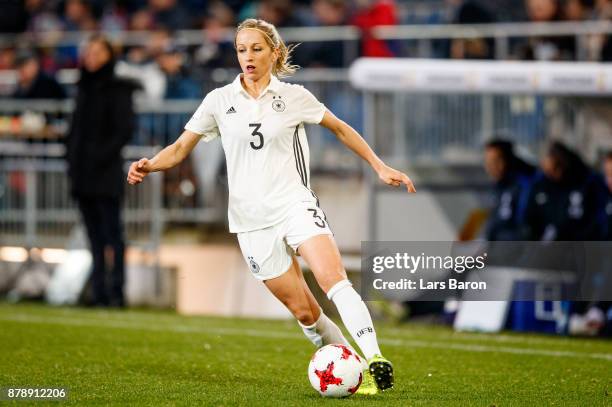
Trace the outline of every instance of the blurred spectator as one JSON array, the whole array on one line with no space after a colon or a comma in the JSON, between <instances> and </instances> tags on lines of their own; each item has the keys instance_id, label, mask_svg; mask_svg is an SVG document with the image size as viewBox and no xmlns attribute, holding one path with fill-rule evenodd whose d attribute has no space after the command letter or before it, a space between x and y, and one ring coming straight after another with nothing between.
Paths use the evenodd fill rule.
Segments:
<instances>
[{"instance_id":1,"label":"blurred spectator","mask_svg":"<svg viewBox=\"0 0 612 407\"><path fill-rule=\"evenodd\" d=\"M261 0L258 5L256 13L257 17L273 24L277 27L293 27L304 26L305 22L297 16L294 15L293 4L291 0Z\"/></svg>"},{"instance_id":2,"label":"blurred spectator","mask_svg":"<svg viewBox=\"0 0 612 407\"><path fill-rule=\"evenodd\" d=\"M559 60L571 60L575 59L575 54L576 46L574 37L564 37L555 36L551 37L533 37L518 46L518 58L526 60L538 60L542 61ZM563 20L563 11L561 5L560 0L524 0L527 15L530 22L557 22Z\"/></svg>"},{"instance_id":3,"label":"blurred spectator","mask_svg":"<svg viewBox=\"0 0 612 407\"><path fill-rule=\"evenodd\" d=\"M104 9L100 22L100 29L105 32L118 32L126 30L129 25L129 18L128 11L123 1L119 0L111 1Z\"/></svg>"},{"instance_id":4,"label":"blurred spectator","mask_svg":"<svg viewBox=\"0 0 612 407\"><path fill-rule=\"evenodd\" d=\"M573 315L570 320L570 328L572 328L574 334L592 336L599 335L608 336L612 336L612 301L598 300L601 299L609 299L609 290L612 283L610 280L610 271L612 268L609 244L595 247L603 251L598 257L602 262L600 271L595 273L593 280L594 285L593 296L594 300L588 307L587 312L582 315ZM603 166L607 193L605 210L606 216L606 233L605 238L608 242L612 241L612 150L604 157Z\"/></svg>"},{"instance_id":5,"label":"blurred spectator","mask_svg":"<svg viewBox=\"0 0 612 407\"><path fill-rule=\"evenodd\" d=\"M139 64L154 62L155 58L165 49L171 45L173 41L172 33L166 28L154 30L148 33L147 37L147 41L145 45L137 45L128 48L126 53L125 58L128 63Z\"/></svg>"},{"instance_id":6,"label":"blurred spectator","mask_svg":"<svg viewBox=\"0 0 612 407\"><path fill-rule=\"evenodd\" d=\"M17 72L17 87L11 97L17 99L66 99L66 93L62 86L52 77L44 73L42 69L37 55L29 50L22 50L17 54L15 65ZM21 117L21 132L20 136L25 140L31 140L36 139L40 141L45 138L55 138L59 135L53 128L52 123L56 121L65 121L64 115L59 112L54 113L48 112L44 113L26 112L22 112Z\"/></svg>"},{"instance_id":7,"label":"blurred spectator","mask_svg":"<svg viewBox=\"0 0 612 407\"><path fill-rule=\"evenodd\" d=\"M146 8L143 8L133 13L130 19L130 23L129 24L130 30L137 31L144 31L153 29L154 25L154 17L152 11Z\"/></svg>"},{"instance_id":8,"label":"blurred spectator","mask_svg":"<svg viewBox=\"0 0 612 407\"><path fill-rule=\"evenodd\" d=\"M64 28L68 31L94 31L97 27L97 23L93 16L91 6L86 0L66 0L64 7Z\"/></svg>"},{"instance_id":9,"label":"blurred spectator","mask_svg":"<svg viewBox=\"0 0 612 407\"><path fill-rule=\"evenodd\" d=\"M559 0L525 0L525 6L528 19L533 22L548 22L561 20L561 12Z\"/></svg>"},{"instance_id":10,"label":"blurred spectator","mask_svg":"<svg viewBox=\"0 0 612 407\"><path fill-rule=\"evenodd\" d=\"M121 76L131 78L139 82L141 85L147 98L154 101L163 99L166 87L166 79L156 60L159 55L166 49L171 47L172 41L171 33L165 29L161 29L155 31L149 35L146 47L133 47L128 51L126 60L117 62L116 73Z\"/></svg>"},{"instance_id":11,"label":"blurred spectator","mask_svg":"<svg viewBox=\"0 0 612 407\"><path fill-rule=\"evenodd\" d=\"M347 24L347 3L343 0L313 0L312 7L317 25L324 26L339 26Z\"/></svg>"},{"instance_id":12,"label":"blurred spectator","mask_svg":"<svg viewBox=\"0 0 612 407\"><path fill-rule=\"evenodd\" d=\"M587 322L598 328L598 330L606 336L612 336L612 301L601 301L594 305L595 310L587 312ZM605 240L612 243L612 151L609 151L604 158L603 168L607 191L607 197L605 210L606 214L606 235ZM607 260L610 261L610 253L608 252ZM608 269L607 275L609 279L610 274ZM609 287L610 283L609 281L605 283ZM601 316L605 316L602 323ZM612 267L609 263L607 267Z\"/></svg>"},{"instance_id":13,"label":"blurred spectator","mask_svg":"<svg viewBox=\"0 0 612 407\"><path fill-rule=\"evenodd\" d=\"M159 55L166 49L172 45L173 39L173 35L171 31L165 28L160 28L162 29L157 29L150 33L147 41L146 50L149 58L153 60Z\"/></svg>"},{"instance_id":14,"label":"blurred spectator","mask_svg":"<svg viewBox=\"0 0 612 407\"><path fill-rule=\"evenodd\" d=\"M132 79L140 83L141 86L147 99L151 101L158 101L163 99L166 86L165 78L163 73L156 62L145 59L137 63L133 63L129 61L118 61L116 65L116 72L118 76Z\"/></svg>"},{"instance_id":15,"label":"blurred spectator","mask_svg":"<svg viewBox=\"0 0 612 407\"><path fill-rule=\"evenodd\" d=\"M13 96L14 98L25 99L62 99L66 97L66 93L60 84L54 78L47 75L42 71L39 60L36 54L28 50L23 50L17 54L15 62L18 75L18 84Z\"/></svg>"},{"instance_id":16,"label":"blurred spectator","mask_svg":"<svg viewBox=\"0 0 612 407\"><path fill-rule=\"evenodd\" d=\"M396 5L393 0L356 0L355 3L357 9L350 22L362 30L362 55L370 57L394 57L397 53L393 48L394 42L376 39L371 32L373 27L387 25L398 25L398 15Z\"/></svg>"},{"instance_id":17,"label":"blurred spectator","mask_svg":"<svg viewBox=\"0 0 612 407\"><path fill-rule=\"evenodd\" d=\"M517 241L522 239L522 220L529 188L535 173L535 168L521 159L515 154L512 143L498 138L487 143L484 154L484 165L487 173L495 183L492 209L487 227L486 238L490 241Z\"/></svg>"},{"instance_id":18,"label":"blurred spectator","mask_svg":"<svg viewBox=\"0 0 612 407\"><path fill-rule=\"evenodd\" d=\"M58 6L58 1L29 0L25 0L25 7L28 18L28 31L35 33L40 33L63 30L63 24L60 18L55 11Z\"/></svg>"},{"instance_id":19,"label":"blurred spectator","mask_svg":"<svg viewBox=\"0 0 612 407\"><path fill-rule=\"evenodd\" d=\"M604 205L604 189L601 181L594 172L590 170L578 155L559 142L554 142L549 147L541 162L542 174L536 178L530 191L525 214L528 240L557 241L583 241L600 240L604 237L605 229L603 225Z\"/></svg>"},{"instance_id":20,"label":"blurred spectator","mask_svg":"<svg viewBox=\"0 0 612 407\"><path fill-rule=\"evenodd\" d=\"M324 42L314 42L302 43L296 50L294 54L294 61L299 65L306 67L329 67L338 68L344 66L344 46L343 41L326 41ZM346 24L347 6L345 0L314 0L312 4L312 9L315 20L315 25L320 26L340 26Z\"/></svg>"},{"instance_id":21,"label":"blurred spectator","mask_svg":"<svg viewBox=\"0 0 612 407\"><path fill-rule=\"evenodd\" d=\"M72 194L77 202L86 228L93 260L92 285L92 304L98 306L112 305L120 307L124 305L124 250L123 229L120 214L125 181L121 151L132 135L135 117L132 104L132 94L135 88L133 83L116 77L114 73L114 58L112 45L103 36L94 36L86 45L83 56L81 74L71 126L67 138L67 157ZM105 253L108 249L113 255L109 288L106 281L107 263Z\"/></svg>"},{"instance_id":22,"label":"blurred spectator","mask_svg":"<svg viewBox=\"0 0 612 407\"><path fill-rule=\"evenodd\" d=\"M475 3L480 6L486 8L495 21L504 22L508 22L523 21L525 18L525 11L520 6L516 7L521 0L468 0L468 2ZM447 2L453 2L457 1L462 2L462 0L447 0Z\"/></svg>"},{"instance_id":23,"label":"blurred spectator","mask_svg":"<svg viewBox=\"0 0 612 407\"><path fill-rule=\"evenodd\" d=\"M469 39L454 39L451 43L451 58L458 59L491 59L495 58L494 41L490 38L486 39L482 38L471 38ZM495 20L493 16L484 6L472 1L467 1L461 5L458 11L454 22L458 24L478 24L493 23Z\"/></svg>"},{"instance_id":24,"label":"blurred spectator","mask_svg":"<svg viewBox=\"0 0 612 407\"><path fill-rule=\"evenodd\" d=\"M205 69L211 69L225 67L231 67L236 65L236 59L233 41L233 29L236 22L234 12L223 2L219 1L215 1L209 5L206 15L203 18L202 28L203 38L202 44L193 51L195 65Z\"/></svg>"},{"instance_id":25,"label":"blurred spectator","mask_svg":"<svg viewBox=\"0 0 612 407\"><path fill-rule=\"evenodd\" d=\"M564 20L573 21L579 21L590 20L596 18L595 7L595 0L564 0L563 5L563 16Z\"/></svg>"},{"instance_id":26,"label":"blurred spectator","mask_svg":"<svg viewBox=\"0 0 612 407\"><path fill-rule=\"evenodd\" d=\"M612 151L607 153L604 159L603 169L607 188L608 192L607 196L606 209L605 208L607 222L606 239L604 240L612 241Z\"/></svg>"},{"instance_id":27,"label":"blurred spectator","mask_svg":"<svg viewBox=\"0 0 612 407\"><path fill-rule=\"evenodd\" d=\"M612 336L612 301L601 301L594 303L585 316L587 327L605 336ZM603 162L603 170L607 191L607 196L605 209L606 215L606 233L605 240L612 243L612 150L605 155ZM603 273L605 277L610 278L610 266L609 262L606 269L607 273ZM610 281L599 282L602 287L610 287ZM605 256L607 261L610 262L610 254L608 251Z\"/></svg>"},{"instance_id":28,"label":"blurred spectator","mask_svg":"<svg viewBox=\"0 0 612 407\"><path fill-rule=\"evenodd\" d=\"M608 35L605 40L602 46L600 54L600 60L603 62L611 62L612 60L612 36Z\"/></svg>"},{"instance_id":29,"label":"blurred spectator","mask_svg":"<svg viewBox=\"0 0 612 407\"><path fill-rule=\"evenodd\" d=\"M165 28L174 30L181 29L189 29L194 28L193 24L197 15L193 15L188 12L181 3L176 0L149 0L148 4L151 11L155 27L160 28Z\"/></svg>"},{"instance_id":30,"label":"blurred spectator","mask_svg":"<svg viewBox=\"0 0 612 407\"><path fill-rule=\"evenodd\" d=\"M228 28L233 29L236 22L235 14L233 10L222 1L214 1L209 4L203 20L204 21L203 28L210 30L220 29L222 31Z\"/></svg>"},{"instance_id":31,"label":"blurred spectator","mask_svg":"<svg viewBox=\"0 0 612 407\"><path fill-rule=\"evenodd\" d=\"M76 68L78 57L77 45L58 46L56 45L66 27L62 17L57 12L63 9L59 6L62 4L59 0L46 1L38 0L26 0L25 5L28 16L28 31L44 40L45 47L40 49L40 63L44 70L48 72L53 72L60 68Z\"/></svg>"},{"instance_id":32,"label":"blurred spectator","mask_svg":"<svg viewBox=\"0 0 612 407\"><path fill-rule=\"evenodd\" d=\"M612 20L612 0L598 0L595 7L597 18L603 20ZM612 61L612 35L607 35L600 41L602 41L599 59L603 62L608 62Z\"/></svg>"},{"instance_id":33,"label":"blurred spectator","mask_svg":"<svg viewBox=\"0 0 612 407\"><path fill-rule=\"evenodd\" d=\"M14 69L15 67L16 52L14 48L5 48L0 50L0 70Z\"/></svg>"},{"instance_id":34,"label":"blurred spectator","mask_svg":"<svg viewBox=\"0 0 612 407\"><path fill-rule=\"evenodd\" d=\"M98 24L93 15L91 0L65 0L63 8L64 12L63 21L63 29L66 31L96 31ZM67 46L57 47L52 51L52 56L58 68L77 68L79 55L78 45Z\"/></svg>"},{"instance_id":35,"label":"blurred spectator","mask_svg":"<svg viewBox=\"0 0 612 407\"><path fill-rule=\"evenodd\" d=\"M597 19L608 19L612 18L612 0L595 0L594 9L595 14Z\"/></svg>"},{"instance_id":36,"label":"blurred spectator","mask_svg":"<svg viewBox=\"0 0 612 407\"><path fill-rule=\"evenodd\" d=\"M201 87L193 80L187 70L186 63L187 55L175 46L170 46L157 57L157 62L166 79L166 83L164 95L164 99L198 99L202 97Z\"/></svg>"}]
</instances>

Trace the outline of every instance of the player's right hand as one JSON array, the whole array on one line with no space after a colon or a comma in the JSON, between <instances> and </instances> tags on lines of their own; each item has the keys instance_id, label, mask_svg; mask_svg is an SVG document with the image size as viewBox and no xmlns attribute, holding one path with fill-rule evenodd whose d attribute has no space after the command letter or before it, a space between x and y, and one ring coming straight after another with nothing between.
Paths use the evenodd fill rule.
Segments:
<instances>
[{"instance_id":1,"label":"player's right hand","mask_svg":"<svg viewBox=\"0 0 612 407\"><path fill-rule=\"evenodd\" d=\"M142 182L145 176L151 172L151 166L150 162L147 158L143 158L138 161L131 164L129 170L127 178L128 183L134 185Z\"/></svg>"}]
</instances>

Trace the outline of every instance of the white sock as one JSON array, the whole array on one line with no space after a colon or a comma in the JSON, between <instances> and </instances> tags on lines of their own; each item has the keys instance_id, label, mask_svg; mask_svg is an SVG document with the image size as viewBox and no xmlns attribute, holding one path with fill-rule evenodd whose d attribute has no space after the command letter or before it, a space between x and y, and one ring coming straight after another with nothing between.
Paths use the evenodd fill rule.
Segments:
<instances>
[{"instance_id":1,"label":"white sock","mask_svg":"<svg viewBox=\"0 0 612 407\"><path fill-rule=\"evenodd\" d=\"M317 323L310 325L303 325L299 320L298 323L302 329L306 337L318 348L323 347L323 339L320 333L318 333L316 327Z\"/></svg>"},{"instance_id":2,"label":"white sock","mask_svg":"<svg viewBox=\"0 0 612 407\"><path fill-rule=\"evenodd\" d=\"M298 321L298 323L302 329L306 337L318 348L330 344L341 344L350 348L353 352L357 353L352 346L347 340L338 326L321 311L319 319L313 324L309 326L305 326ZM362 362L362 366L364 370L368 368L366 359L359 355Z\"/></svg>"},{"instance_id":3,"label":"white sock","mask_svg":"<svg viewBox=\"0 0 612 407\"><path fill-rule=\"evenodd\" d=\"M321 311L319 319L313 324L308 326L304 325L298 321L298 323L302 329L306 337L318 348L330 344L342 344L350 347L350 345L337 325Z\"/></svg>"},{"instance_id":4,"label":"white sock","mask_svg":"<svg viewBox=\"0 0 612 407\"><path fill-rule=\"evenodd\" d=\"M316 325L317 332L319 332L323 340L323 346L329 344L340 344L351 347L349 343L338 326L322 312L321 313L320 318L317 320Z\"/></svg>"},{"instance_id":5,"label":"white sock","mask_svg":"<svg viewBox=\"0 0 612 407\"><path fill-rule=\"evenodd\" d=\"M359 295L348 280L342 280L334 285L327 294L328 298L334 302L345 326L363 353L366 359L369 359L375 355L381 354L377 341L376 334L369 311Z\"/></svg>"}]
</instances>

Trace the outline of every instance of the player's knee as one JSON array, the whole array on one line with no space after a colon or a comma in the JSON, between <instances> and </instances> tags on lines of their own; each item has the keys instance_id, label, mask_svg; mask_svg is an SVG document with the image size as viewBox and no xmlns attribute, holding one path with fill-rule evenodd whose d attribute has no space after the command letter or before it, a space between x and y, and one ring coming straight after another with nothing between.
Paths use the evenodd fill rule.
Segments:
<instances>
[{"instance_id":1,"label":"player's knee","mask_svg":"<svg viewBox=\"0 0 612 407\"><path fill-rule=\"evenodd\" d=\"M333 287L337 284L342 281L347 280L346 272L345 272L344 268L340 267L337 269L332 269L325 272L322 278L316 279L321 289L326 293Z\"/></svg>"},{"instance_id":2,"label":"player's knee","mask_svg":"<svg viewBox=\"0 0 612 407\"><path fill-rule=\"evenodd\" d=\"M315 322L313 312L305 298L303 299L289 298L285 297L283 298L279 298L285 306L298 321L304 325L310 325Z\"/></svg>"}]
</instances>

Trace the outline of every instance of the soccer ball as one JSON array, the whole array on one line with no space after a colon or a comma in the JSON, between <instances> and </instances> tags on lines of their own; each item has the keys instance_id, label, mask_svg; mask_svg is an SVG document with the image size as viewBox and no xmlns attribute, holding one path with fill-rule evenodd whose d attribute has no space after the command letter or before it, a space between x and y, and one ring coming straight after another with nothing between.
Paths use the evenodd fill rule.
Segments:
<instances>
[{"instance_id":1,"label":"soccer ball","mask_svg":"<svg viewBox=\"0 0 612 407\"><path fill-rule=\"evenodd\" d=\"M362 363L360 357L351 349L346 346L338 344L331 344L322 347L315 352L309 364L308 373L309 379L313 388L325 397L332 397L337 398L350 396L357 391L362 381Z\"/></svg>"}]
</instances>

